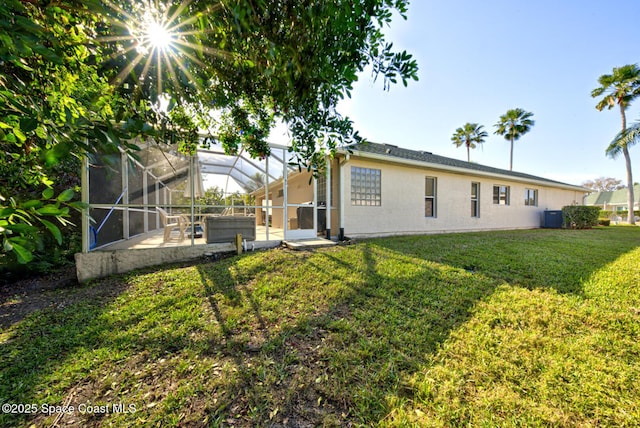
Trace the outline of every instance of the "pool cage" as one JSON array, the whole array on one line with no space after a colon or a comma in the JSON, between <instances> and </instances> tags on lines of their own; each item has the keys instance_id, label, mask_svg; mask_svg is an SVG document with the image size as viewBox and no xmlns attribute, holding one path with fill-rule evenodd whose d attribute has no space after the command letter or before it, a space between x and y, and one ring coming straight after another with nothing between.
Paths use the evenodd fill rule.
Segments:
<instances>
[{"instance_id":1,"label":"pool cage","mask_svg":"<svg viewBox=\"0 0 640 428\"><path fill-rule=\"evenodd\" d=\"M227 155L219 144L215 143L191 156L180 154L176 145L151 140L137 143L140 149L134 158L124 152L85 159L83 171L83 200L88 206L83 217L83 253L96 251L197 245L233 241L232 236L241 233L246 241L268 241L316 237L324 234L327 226L326 213L322 211L322 219L318 220L317 183L310 173L291 165L292 157L286 146L271 144L271 155L264 159L253 159L243 152L233 156ZM323 193L322 200L327 200Z\"/></svg>"}]
</instances>

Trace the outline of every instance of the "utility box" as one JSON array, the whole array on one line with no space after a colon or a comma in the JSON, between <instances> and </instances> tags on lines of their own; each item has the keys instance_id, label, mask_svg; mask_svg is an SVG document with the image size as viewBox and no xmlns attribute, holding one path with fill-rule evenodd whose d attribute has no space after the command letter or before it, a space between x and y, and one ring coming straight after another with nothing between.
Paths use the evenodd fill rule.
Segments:
<instances>
[{"instance_id":1,"label":"utility box","mask_svg":"<svg viewBox=\"0 0 640 428\"><path fill-rule=\"evenodd\" d=\"M562 228L564 223L563 214L562 210L545 210L543 216L543 228Z\"/></svg>"}]
</instances>

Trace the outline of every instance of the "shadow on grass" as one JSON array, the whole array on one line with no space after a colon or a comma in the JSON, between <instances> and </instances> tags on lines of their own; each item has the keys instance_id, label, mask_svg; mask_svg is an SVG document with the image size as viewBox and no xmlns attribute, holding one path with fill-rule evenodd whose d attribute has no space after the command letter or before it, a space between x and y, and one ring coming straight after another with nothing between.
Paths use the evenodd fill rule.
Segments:
<instances>
[{"instance_id":1,"label":"shadow on grass","mask_svg":"<svg viewBox=\"0 0 640 428\"><path fill-rule=\"evenodd\" d=\"M243 281L239 281L230 273L238 266L230 260L229 265L200 266L199 270L208 299L219 325L229 327L229 318L243 320L224 332L237 366L241 380L227 396L229 400L221 409L232 409L244 416L246 425L290 424L294 426L342 425L355 422L369 424L385 417L389 411L387 399L390 394L403 395L403 379L426 363L451 330L467 319L475 303L492 292L498 283L493 280L461 270L436 266L399 253L367 244L300 255L283 253L259 266L255 265L243 272ZM224 411L213 418L226 420L232 416ZM264 409L259 415L250 411L257 408Z\"/></svg>"},{"instance_id":2,"label":"shadow on grass","mask_svg":"<svg viewBox=\"0 0 640 428\"><path fill-rule=\"evenodd\" d=\"M119 425L134 425L139 417L151 425L175 425L298 426L377 424L391 412L390 401L411 398L411 390L405 383L415 372L429 366L445 339L472 316L477 302L490 296L499 285L510 284L532 288L551 287L562 293L582 294L581 280L639 244L636 230L611 229L586 231L525 231L396 238L366 241L357 245L304 253L273 250L187 267L171 267L101 282L97 285L121 287L108 298L82 301L60 310L50 309L25 319L0 346L0 401L14 403L43 402L60 406L72 392L84 388L84 400L119 400L139 405L136 415L105 415L78 419L75 426L97 426L104 422ZM17 425L26 421L27 416L0 415L0 424ZM131 289L117 302L113 302L127 286Z\"/></svg>"},{"instance_id":3,"label":"shadow on grass","mask_svg":"<svg viewBox=\"0 0 640 428\"><path fill-rule=\"evenodd\" d=\"M99 346L102 335L112 329L112 325L98 323L107 307L127 288L127 284L114 278L108 281L109 287L99 287L94 284L75 290L69 288L68 293L80 295L84 298L74 297L68 305L54 305L29 315L21 315L19 322L11 332L4 331L0 345L0 404L36 403L39 407L43 403L36 399L37 391L43 388L54 372L74 355L79 349ZM7 413L3 411L0 415L0 426L18 426L20 422L38 413L29 414L24 412ZM55 393L48 397L48 404L60 405L65 399ZM68 385L69 380L61 377L52 382ZM65 301L65 296L58 296L59 304ZM82 369L86 374L92 367L83 367Z\"/></svg>"},{"instance_id":4,"label":"shadow on grass","mask_svg":"<svg viewBox=\"0 0 640 428\"><path fill-rule=\"evenodd\" d=\"M35 404L37 411L19 410L0 413L0 426L49 426L51 422L41 410L41 405L54 406L71 405L77 407L79 403L104 401L100 394L106 391L109 378L119 371L125 372L130 358L150 359L175 353L189 344L190 338L177 328L158 328L157 313L168 314L181 304L181 297L169 293L160 299L140 300L137 305L123 309L116 301L133 288L129 280L152 270L147 269L127 276L115 276L78 288L64 290L69 295L59 295L57 303L53 296L46 296L56 303L22 317L0 334L0 404ZM65 426L98 426L104 414L85 414ZM154 283L144 289L147 294L162 294L163 283ZM127 402L127 397L111 396L107 402Z\"/></svg>"},{"instance_id":5,"label":"shadow on grass","mask_svg":"<svg viewBox=\"0 0 640 428\"><path fill-rule=\"evenodd\" d=\"M247 416L252 408L261 408L264 412L245 419L248 424L343 425L351 422L369 424L383 420L391 412L389 397L396 397L395 402L410 398L412 393L405 382L412 374L429 366L440 346L456 328L472 316L476 303L492 294L498 286L505 284L535 288L553 288L560 293L582 294L582 283L594 272L637 246L638 239L620 238L630 230L525 231L369 240L356 246L315 252L301 257L285 256L245 271L241 281L203 266L199 269L206 292L221 324L225 324L225 312L244 318L245 324L225 333L243 345L244 355L235 355L243 381L236 386L243 400L231 400L226 407L239 409ZM232 307L220 311L226 296ZM290 257L298 261L291 265ZM274 310L274 300L280 305Z\"/></svg>"}]
</instances>

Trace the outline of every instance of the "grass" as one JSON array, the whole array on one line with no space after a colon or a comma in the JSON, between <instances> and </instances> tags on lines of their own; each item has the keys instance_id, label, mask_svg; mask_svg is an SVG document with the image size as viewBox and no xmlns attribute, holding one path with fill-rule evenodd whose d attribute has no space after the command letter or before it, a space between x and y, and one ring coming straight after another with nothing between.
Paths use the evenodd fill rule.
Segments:
<instances>
[{"instance_id":1,"label":"grass","mask_svg":"<svg viewBox=\"0 0 640 428\"><path fill-rule=\"evenodd\" d=\"M0 402L75 406L68 414L0 414L0 425L17 426L64 424L75 426L341 426L346 425L423 426L638 426L640 415L640 227L609 227L583 231L547 230L478 233L378 239L311 252L272 251L252 253L208 263L172 266L97 281L78 291L111 289L97 298L76 299L69 305L37 311L0 334ZM77 409L86 404L106 406L110 413L81 412ZM113 412L113 404L123 404L130 412Z\"/></svg>"}]
</instances>

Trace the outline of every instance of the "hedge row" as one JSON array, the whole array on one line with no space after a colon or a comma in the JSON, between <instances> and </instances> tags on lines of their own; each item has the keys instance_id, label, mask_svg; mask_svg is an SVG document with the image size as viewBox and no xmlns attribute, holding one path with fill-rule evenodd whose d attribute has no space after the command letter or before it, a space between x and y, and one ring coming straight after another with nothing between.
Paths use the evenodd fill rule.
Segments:
<instances>
[{"instance_id":1,"label":"hedge row","mask_svg":"<svg viewBox=\"0 0 640 428\"><path fill-rule=\"evenodd\" d=\"M628 214L628 210L622 211L601 210L600 213L600 217L603 218L608 218L612 219L616 217L621 217L623 220L627 218ZM633 215L640 217L640 212L639 210L635 210Z\"/></svg>"},{"instance_id":2,"label":"hedge row","mask_svg":"<svg viewBox=\"0 0 640 428\"><path fill-rule=\"evenodd\" d=\"M583 229L590 228L597 225L600 214L600 208L596 206L572 205L563 207L562 209L564 221L564 226L568 228Z\"/></svg>"}]
</instances>

